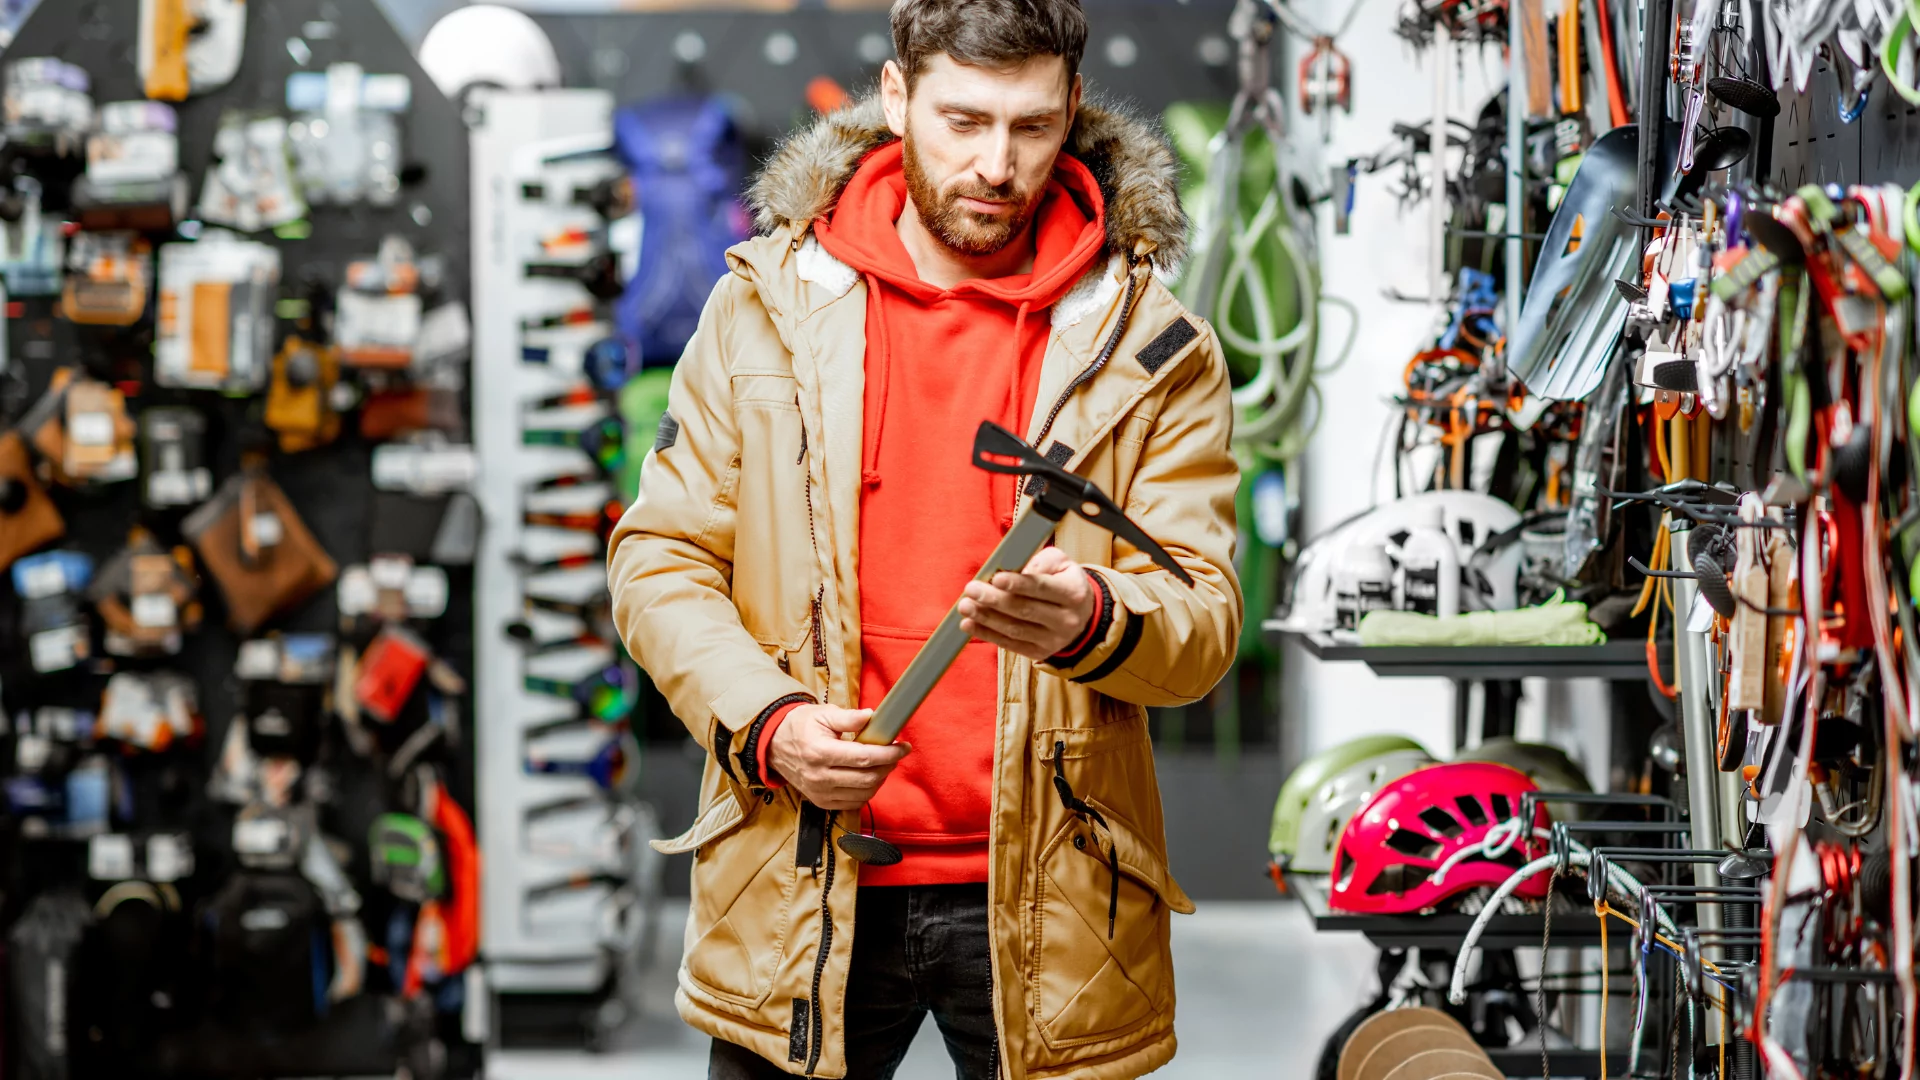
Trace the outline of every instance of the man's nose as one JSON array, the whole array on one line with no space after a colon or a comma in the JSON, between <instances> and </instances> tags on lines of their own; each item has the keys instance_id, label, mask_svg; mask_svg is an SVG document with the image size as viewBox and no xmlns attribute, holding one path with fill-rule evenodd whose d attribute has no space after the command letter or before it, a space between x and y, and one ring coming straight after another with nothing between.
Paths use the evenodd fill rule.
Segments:
<instances>
[{"instance_id":1,"label":"man's nose","mask_svg":"<svg viewBox=\"0 0 1920 1080\"><path fill-rule=\"evenodd\" d=\"M984 183L997 188L1006 184L1015 177L1015 165L1010 132L1003 129L994 132L989 145L975 162L975 169Z\"/></svg>"}]
</instances>

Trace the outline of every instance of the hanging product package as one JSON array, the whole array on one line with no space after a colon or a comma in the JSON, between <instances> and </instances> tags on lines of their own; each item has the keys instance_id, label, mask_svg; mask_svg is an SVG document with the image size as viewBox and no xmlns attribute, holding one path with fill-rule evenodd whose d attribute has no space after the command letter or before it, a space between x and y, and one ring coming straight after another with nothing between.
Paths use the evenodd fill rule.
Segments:
<instances>
[{"instance_id":1,"label":"hanging product package","mask_svg":"<svg viewBox=\"0 0 1920 1080\"><path fill-rule=\"evenodd\" d=\"M349 263L346 279L336 295L334 336L346 365L363 368L400 369L412 365L423 333L424 311L422 292L437 288L444 275L444 262L438 257L417 258L414 249L402 236L390 235L383 239L376 257Z\"/></svg>"},{"instance_id":2,"label":"hanging product package","mask_svg":"<svg viewBox=\"0 0 1920 1080\"><path fill-rule=\"evenodd\" d=\"M129 326L138 321L145 311L152 286L152 252L150 243L140 234L129 231L94 232L84 230L75 234L67 248L67 272L62 292L61 314L70 321L85 325Z\"/></svg>"},{"instance_id":3,"label":"hanging product package","mask_svg":"<svg viewBox=\"0 0 1920 1080\"><path fill-rule=\"evenodd\" d=\"M706 304L712 282L726 275L725 250L747 237L746 218L738 200L746 158L740 131L728 107L718 98L679 98L628 106L615 114L615 150L631 172L645 226L638 267L616 307L616 324L647 366L666 366L677 361Z\"/></svg>"},{"instance_id":4,"label":"hanging product package","mask_svg":"<svg viewBox=\"0 0 1920 1080\"><path fill-rule=\"evenodd\" d=\"M65 890L36 895L7 936L8 1004L12 1023L8 1039L13 1068L8 1074L23 1080L66 1080L70 1072L75 1032L70 1009L75 953L91 920L91 908L79 893Z\"/></svg>"},{"instance_id":5,"label":"hanging product package","mask_svg":"<svg viewBox=\"0 0 1920 1080\"><path fill-rule=\"evenodd\" d=\"M287 1033L302 1030L324 1013L330 975L324 969L330 949L331 925L313 887L295 872L237 874L206 905L200 921L210 935L214 1010L224 1022Z\"/></svg>"},{"instance_id":6,"label":"hanging product package","mask_svg":"<svg viewBox=\"0 0 1920 1080\"><path fill-rule=\"evenodd\" d=\"M288 225L303 218L308 210L294 180L288 145L288 122L282 117L230 112L224 115L214 141L214 159L206 173L197 213L205 221L248 233Z\"/></svg>"},{"instance_id":7,"label":"hanging product package","mask_svg":"<svg viewBox=\"0 0 1920 1080\"><path fill-rule=\"evenodd\" d=\"M136 529L127 546L103 564L88 591L105 625L104 647L108 654L129 657L153 657L179 654L185 635L198 628L202 612L197 598L198 586L189 552L183 547L168 551L143 529Z\"/></svg>"},{"instance_id":8,"label":"hanging product package","mask_svg":"<svg viewBox=\"0 0 1920 1080\"><path fill-rule=\"evenodd\" d=\"M157 100L178 101L225 86L239 70L245 39L245 0L140 0L138 68L146 96Z\"/></svg>"},{"instance_id":9,"label":"hanging product package","mask_svg":"<svg viewBox=\"0 0 1920 1080\"><path fill-rule=\"evenodd\" d=\"M64 535L64 519L33 473L25 442L17 431L0 434L0 570L4 570L23 555Z\"/></svg>"},{"instance_id":10,"label":"hanging product package","mask_svg":"<svg viewBox=\"0 0 1920 1080\"><path fill-rule=\"evenodd\" d=\"M297 514L290 500L262 469L248 469L230 478L213 498L185 518L181 529L198 553L204 566L220 587L227 604L229 624L240 633L252 633L274 616L290 610L335 581L337 567Z\"/></svg>"},{"instance_id":11,"label":"hanging product package","mask_svg":"<svg viewBox=\"0 0 1920 1080\"><path fill-rule=\"evenodd\" d=\"M289 130L298 179L308 201L314 205L351 205L363 202L382 207L395 205L400 195L401 144L399 119L411 106L411 82L401 74L368 74L356 63L334 63L324 72L300 71L289 76L286 86L286 107L297 116Z\"/></svg>"},{"instance_id":12,"label":"hanging product package","mask_svg":"<svg viewBox=\"0 0 1920 1080\"><path fill-rule=\"evenodd\" d=\"M206 423L204 415L197 410L173 406L156 406L141 410L139 422L142 466L144 471L141 486L143 503L154 510L198 505L212 494L211 470L206 463L204 442Z\"/></svg>"},{"instance_id":13,"label":"hanging product package","mask_svg":"<svg viewBox=\"0 0 1920 1080\"><path fill-rule=\"evenodd\" d=\"M298 336L289 336L273 359L264 415L265 424L275 432L281 450L289 454L314 449L333 441L340 431L340 418L332 399L341 372L338 349L310 342Z\"/></svg>"},{"instance_id":14,"label":"hanging product package","mask_svg":"<svg viewBox=\"0 0 1920 1080\"><path fill-rule=\"evenodd\" d=\"M75 181L72 196L74 216L83 229L99 231L121 229L168 232L185 216L189 195L186 178L179 168L177 115L171 107L151 100L108 103L100 108L98 129L88 140L86 173Z\"/></svg>"},{"instance_id":15,"label":"hanging product package","mask_svg":"<svg viewBox=\"0 0 1920 1080\"><path fill-rule=\"evenodd\" d=\"M155 378L160 385L250 394L266 387L272 365L275 324L273 309L282 269L279 249L213 229L196 243L168 243L160 249L158 337L155 344Z\"/></svg>"}]
</instances>

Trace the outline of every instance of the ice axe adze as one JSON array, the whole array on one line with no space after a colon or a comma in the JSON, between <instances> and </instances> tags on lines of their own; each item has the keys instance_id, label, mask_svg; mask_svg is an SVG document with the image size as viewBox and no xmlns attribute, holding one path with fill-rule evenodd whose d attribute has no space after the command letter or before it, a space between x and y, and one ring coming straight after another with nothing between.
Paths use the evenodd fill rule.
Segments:
<instances>
[{"instance_id":1,"label":"ice axe adze","mask_svg":"<svg viewBox=\"0 0 1920 1080\"><path fill-rule=\"evenodd\" d=\"M983 421L976 434L972 464L986 471L1028 477L1026 489L1032 499L973 580L986 582L1001 571L1020 571L1045 544L1059 522L1071 512L1127 541L1191 588L1195 583L1190 574L1092 482L1073 474L1042 455L1010 431L990 421ZM957 600L856 738L864 744L891 743L971 639L962 629Z\"/></svg>"}]
</instances>

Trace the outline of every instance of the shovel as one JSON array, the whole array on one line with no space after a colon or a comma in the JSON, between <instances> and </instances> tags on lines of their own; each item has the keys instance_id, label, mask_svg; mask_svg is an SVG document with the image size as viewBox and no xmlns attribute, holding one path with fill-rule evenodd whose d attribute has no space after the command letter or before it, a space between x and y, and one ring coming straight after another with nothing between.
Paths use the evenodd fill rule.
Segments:
<instances>
[{"instance_id":1,"label":"shovel","mask_svg":"<svg viewBox=\"0 0 1920 1080\"><path fill-rule=\"evenodd\" d=\"M1045 544L1058 524L1070 511L1125 540L1190 588L1196 583L1186 569L1132 521L1094 483L1073 474L1042 455L1010 431L990 421L983 421L976 434L972 464L988 472L1029 477L1025 490L1032 499L973 580L986 582L1001 571L1020 571ZM856 739L865 744L891 743L972 639L962 628L957 601L882 701Z\"/></svg>"}]
</instances>

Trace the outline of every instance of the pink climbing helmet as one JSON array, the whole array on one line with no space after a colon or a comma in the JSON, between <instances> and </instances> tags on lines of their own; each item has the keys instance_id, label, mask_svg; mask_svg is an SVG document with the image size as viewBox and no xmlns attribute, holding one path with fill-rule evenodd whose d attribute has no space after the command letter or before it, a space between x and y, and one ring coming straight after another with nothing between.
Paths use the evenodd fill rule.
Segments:
<instances>
[{"instance_id":1,"label":"pink climbing helmet","mask_svg":"<svg viewBox=\"0 0 1920 1080\"><path fill-rule=\"evenodd\" d=\"M1547 828L1549 819L1543 804L1534 803L1532 826L1501 853L1490 856L1475 850L1442 869L1457 853L1481 847L1495 829L1513 830L1524 796L1539 789L1524 773L1504 765L1482 762L1463 762L1422 767L1384 786L1346 826L1334 856L1328 900L1331 909L1360 914L1409 914L1433 907L1450 898L1475 887L1496 887L1526 863L1544 854L1548 845L1531 830ZM1547 896L1550 876L1540 873L1518 887L1515 895L1536 900Z\"/></svg>"}]
</instances>

